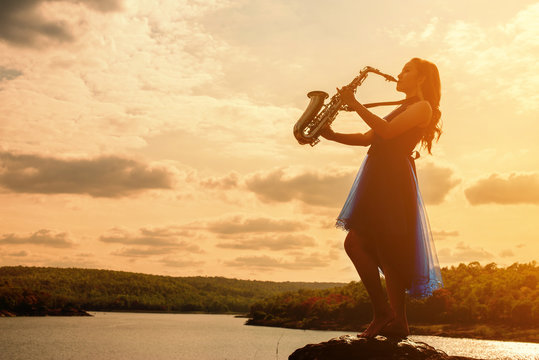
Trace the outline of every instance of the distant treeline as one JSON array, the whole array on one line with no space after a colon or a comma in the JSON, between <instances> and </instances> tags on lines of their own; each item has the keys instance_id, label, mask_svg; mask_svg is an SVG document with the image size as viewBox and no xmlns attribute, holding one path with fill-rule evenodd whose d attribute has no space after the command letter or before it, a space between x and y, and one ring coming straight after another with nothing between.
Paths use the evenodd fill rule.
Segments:
<instances>
[{"instance_id":1,"label":"distant treeline","mask_svg":"<svg viewBox=\"0 0 539 360\"><path fill-rule=\"evenodd\" d=\"M173 277L114 271L71 268L17 267L0 267L0 312L29 315L37 315L49 312L58 313L58 309L83 309L89 311L151 311L170 312L247 313L251 305L257 301L284 292L295 291L299 289L322 289L342 285L342 283L272 282L230 279L221 277Z\"/></svg>"},{"instance_id":2,"label":"distant treeline","mask_svg":"<svg viewBox=\"0 0 539 360\"><path fill-rule=\"evenodd\" d=\"M407 305L409 321L413 324L500 324L539 329L539 268L535 262L524 264L516 263L506 268L501 268L493 263L483 266L476 262L466 265L461 263L458 267L442 268L444 288L434 292L433 296L420 300L408 299ZM309 290L305 289L281 294L258 302L251 307L249 324L316 329L359 329L371 320L371 307L368 295L363 285L357 282L353 282L343 287L320 290Z\"/></svg>"}]
</instances>

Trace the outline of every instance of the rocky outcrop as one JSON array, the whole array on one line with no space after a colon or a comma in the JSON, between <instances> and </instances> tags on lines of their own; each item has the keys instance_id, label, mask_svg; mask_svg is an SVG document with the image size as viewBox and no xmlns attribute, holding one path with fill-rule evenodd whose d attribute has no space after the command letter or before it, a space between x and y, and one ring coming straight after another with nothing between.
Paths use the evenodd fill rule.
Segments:
<instances>
[{"instance_id":1,"label":"rocky outcrop","mask_svg":"<svg viewBox=\"0 0 539 360\"><path fill-rule=\"evenodd\" d=\"M14 317L17 316L13 313L9 311L5 310L0 310L0 317Z\"/></svg>"},{"instance_id":2,"label":"rocky outcrop","mask_svg":"<svg viewBox=\"0 0 539 360\"><path fill-rule=\"evenodd\" d=\"M471 358L463 357L450 356L441 351L436 349L425 343L412 341L408 339L391 339L380 336L372 339L360 338L349 335L345 335L338 338L317 344L310 344L293 352L289 357L289 360L403 360L407 359L418 360L476 360Z\"/></svg>"}]
</instances>

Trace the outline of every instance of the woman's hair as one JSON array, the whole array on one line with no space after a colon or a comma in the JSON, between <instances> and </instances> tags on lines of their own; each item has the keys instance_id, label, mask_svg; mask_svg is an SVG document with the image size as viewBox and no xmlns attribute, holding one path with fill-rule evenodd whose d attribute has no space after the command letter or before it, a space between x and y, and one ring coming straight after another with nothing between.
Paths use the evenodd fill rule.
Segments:
<instances>
[{"instance_id":1,"label":"woman's hair","mask_svg":"<svg viewBox=\"0 0 539 360\"><path fill-rule=\"evenodd\" d=\"M441 95L441 84L438 70L435 64L419 58L414 58L411 60L417 68L420 77L424 77L425 80L422 82L421 87L423 98L429 102L432 109L432 118L425 130L425 132L421 141L421 146L427 149L430 155L433 140L438 140L442 132L440 120L441 116L441 112L439 108Z\"/></svg>"}]
</instances>

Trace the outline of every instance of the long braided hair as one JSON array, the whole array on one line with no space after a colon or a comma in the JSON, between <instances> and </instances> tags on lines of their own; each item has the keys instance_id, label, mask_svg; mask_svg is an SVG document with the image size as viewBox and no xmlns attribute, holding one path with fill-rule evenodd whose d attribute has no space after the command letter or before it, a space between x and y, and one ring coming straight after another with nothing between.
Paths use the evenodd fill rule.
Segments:
<instances>
[{"instance_id":1,"label":"long braided hair","mask_svg":"<svg viewBox=\"0 0 539 360\"><path fill-rule=\"evenodd\" d=\"M417 68L419 75L425 78L421 85L421 91L424 99L430 103L432 110L432 118L425 130L421 143L421 147L426 148L430 155L433 140L439 141L438 140L442 133L442 125L440 121L441 115L440 107L441 87L440 79L438 69L434 63L418 58L413 58L412 61Z\"/></svg>"}]
</instances>

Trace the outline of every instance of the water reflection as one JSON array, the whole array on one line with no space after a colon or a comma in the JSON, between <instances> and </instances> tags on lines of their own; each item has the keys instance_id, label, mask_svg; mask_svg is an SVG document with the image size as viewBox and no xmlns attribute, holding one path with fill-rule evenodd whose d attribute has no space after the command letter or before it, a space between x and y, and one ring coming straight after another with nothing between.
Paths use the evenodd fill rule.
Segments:
<instances>
[{"instance_id":1,"label":"water reflection","mask_svg":"<svg viewBox=\"0 0 539 360\"><path fill-rule=\"evenodd\" d=\"M310 343L319 343L346 333L331 331L310 331L243 325L246 320L228 315L174 314L105 313L96 313L95 317L42 317L0 318L0 342L2 346L1 359L19 360L48 359L63 360L71 359L84 360L105 359L124 360L170 359L239 360L284 360L296 349ZM412 340L425 342L452 355L489 359L511 359L538 360L539 344L447 338L426 336L412 336Z\"/></svg>"},{"instance_id":2,"label":"water reflection","mask_svg":"<svg viewBox=\"0 0 539 360\"><path fill-rule=\"evenodd\" d=\"M482 340L459 338L449 338L430 336L411 336L410 338L415 341L423 341L436 348L443 350L449 355L471 357L481 359L525 360L539 360L539 344L518 342Z\"/></svg>"}]
</instances>

